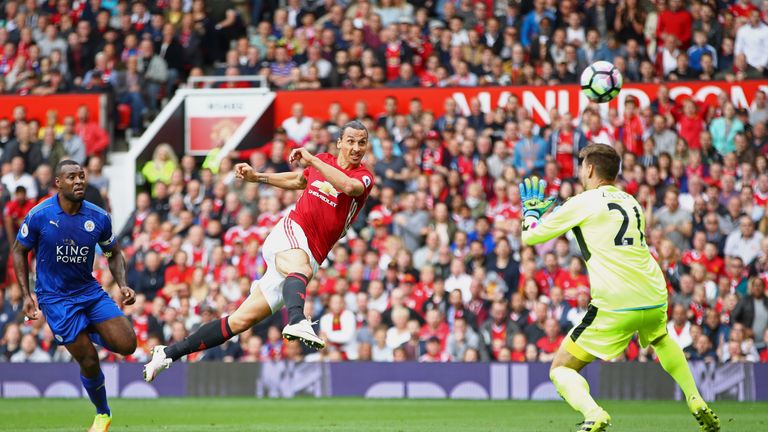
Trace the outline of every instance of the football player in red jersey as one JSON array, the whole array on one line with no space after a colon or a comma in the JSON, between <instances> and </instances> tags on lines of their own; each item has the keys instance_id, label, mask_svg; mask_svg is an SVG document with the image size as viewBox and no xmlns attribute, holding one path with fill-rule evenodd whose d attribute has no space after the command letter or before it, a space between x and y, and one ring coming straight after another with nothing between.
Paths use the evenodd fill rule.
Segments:
<instances>
[{"instance_id":1,"label":"football player in red jersey","mask_svg":"<svg viewBox=\"0 0 768 432\"><path fill-rule=\"evenodd\" d=\"M183 356L219 345L270 316L285 304L289 314L289 323L283 330L283 336L288 339L298 339L311 347L324 348L325 342L315 334L310 321L304 314L304 300L307 284L336 242L343 236L362 208L373 186L374 176L362 163L368 149L368 132L362 123L354 121L342 126L337 144L339 152L337 158L327 153L313 155L304 148L293 149L288 162L300 164L306 168L301 172L257 173L250 165L242 163L235 167L236 176L249 182L265 183L287 190L304 190L294 209L276 225L264 242L262 253L268 267L262 278L252 284L250 294L232 315L208 323L179 343L167 347L160 345L152 349L152 359L144 366L144 379L150 383L157 375Z\"/></svg>"}]
</instances>

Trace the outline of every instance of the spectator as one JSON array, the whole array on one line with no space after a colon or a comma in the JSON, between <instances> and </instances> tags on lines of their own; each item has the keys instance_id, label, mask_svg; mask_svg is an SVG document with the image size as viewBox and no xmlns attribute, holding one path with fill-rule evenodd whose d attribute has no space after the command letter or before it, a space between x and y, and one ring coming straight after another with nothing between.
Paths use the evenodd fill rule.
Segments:
<instances>
[{"instance_id":1,"label":"spectator","mask_svg":"<svg viewBox=\"0 0 768 432\"><path fill-rule=\"evenodd\" d=\"M172 147L166 143L162 143L157 146L153 153L152 159L144 164L141 170L142 175L152 188L153 195L157 195L155 186L158 182L168 184L170 183L172 174L178 168L178 159Z\"/></svg>"},{"instance_id":2,"label":"spectator","mask_svg":"<svg viewBox=\"0 0 768 432\"><path fill-rule=\"evenodd\" d=\"M130 106L130 126L132 133L138 134L142 127L142 119L146 106L143 93L144 85L144 78L138 69L138 58L135 56L130 56L126 61L124 70L115 74L113 80L113 85L117 102Z\"/></svg>"},{"instance_id":3,"label":"spectator","mask_svg":"<svg viewBox=\"0 0 768 432\"><path fill-rule=\"evenodd\" d=\"M446 344L446 353L453 359L463 359L468 350L474 350L478 352L480 359L486 360L482 355L486 353L481 347L481 341L478 335L467 322L463 317L458 317L454 322L453 332L448 336Z\"/></svg>"},{"instance_id":4,"label":"spectator","mask_svg":"<svg viewBox=\"0 0 768 432\"><path fill-rule=\"evenodd\" d=\"M328 342L331 348L339 351L344 359L354 360L357 359L357 342L355 338L357 323L353 312L345 308L344 301L340 295L336 294L330 297L329 302L328 312L323 315L320 320L320 331L323 336Z\"/></svg>"},{"instance_id":5,"label":"spectator","mask_svg":"<svg viewBox=\"0 0 768 432\"><path fill-rule=\"evenodd\" d=\"M536 345L539 350L539 361L552 361L565 336L560 333L560 324L554 318L548 318L545 323L545 335L536 342Z\"/></svg>"},{"instance_id":6,"label":"spectator","mask_svg":"<svg viewBox=\"0 0 768 432\"><path fill-rule=\"evenodd\" d=\"M738 256L745 265L750 265L760 252L760 246L763 239L762 233L755 231L754 223L749 216L742 216L739 220L739 230L731 232L726 239L725 248L725 254L729 256Z\"/></svg>"},{"instance_id":7,"label":"spectator","mask_svg":"<svg viewBox=\"0 0 768 432\"><path fill-rule=\"evenodd\" d=\"M28 333L23 336L21 340L21 349L10 357L10 362L15 363L23 363L27 362L36 363L44 363L52 361L50 355L39 347L35 335Z\"/></svg>"},{"instance_id":8,"label":"spectator","mask_svg":"<svg viewBox=\"0 0 768 432\"><path fill-rule=\"evenodd\" d=\"M85 165L86 155L86 148L82 139L75 131L75 120L71 115L64 118L64 126L61 138L62 144L68 158L69 158L81 165Z\"/></svg>"},{"instance_id":9,"label":"spectator","mask_svg":"<svg viewBox=\"0 0 768 432\"><path fill-rule=\"evenodd\" d=\"M672 307L672 319L667 326L668 333L677 344L683 349L684 349L691 345L693 342L691 334L691 324L687 319L685 306L678 304L674 304Z\"/></svg>"},{"instance_id":10,"label":"spectator","mask_svg":"<svg viewBox=\"0 0 768 432\"><path fill-rule=\"evenodd\" d=\"M387 345L386 340L387 330L385 326L380 326L375 329L374 334L375 342L372 347L372 361L381 362L394 362L393 349Z\"/></svg>"},{"instance_id":11,"label":"spectator","mask_svg":"<svg viewBox=\"0 0 768 432\"><path fill-rule=\"evenodd\" d=\"M107 133L99 124L94 121L90 120L89 115L88 107L83 105L78 108L77 115L77 123L75 127L75 131L85 144L86 156L92 156L101 154L106 150L109 145L109 137Z\"/></svg>"},{"instance_id":12,"label":"spectator","mask_svg":"<svg viewBox=\"0 0 768 432\"><path fill-rule=\"evenodd\" d=\"M32 200L36 199L38 195L37 185L33 177L27 172L25 172L25 159L21 156L14 156L11 161L10 171L1 177L0 181L7 191L11 191L16 192L18 187L22 187L24 190L27 197Z\"/></svg>"},{"instance_id":13,"label":"spectator","mask_svg":"<svg viewBox=\"0 0 768 432\"><path fill-rule=\"evenodd\" d=\"M565 113L560 118L559 127L552 132L549 139L548 147L552 156L557 163L560 173L563 178L569 178L576 177L576 170L578 166L578 152L587 145L587 140L583 132L579 129L574 128L573 119L571 113Z\"/></svg>"},{"instance_id":14,"label":"spectator","mask_svg":"<svg viewBox=\"0 0 768 432\"><path fill-rule=\"evenodd\" d=\"M687 347L684 352L688 360L693 361L702 361L706 363L717 363L717 356L716 351L712 348L712 344L709 338L705 335L702 334L697 336L697 337L693 344Z\"/></svg>"},{"instance_id":15,"label":"spectator","mask_svg":"<svg viewBox=\"0 0 768 432\"><path fill-rule=\"evenodd\" d=\"M15 187L13 199L8 201L5 205L3 213L4 224L6 239L15 239L18 231L22 224L26 216L35 205L35 201L27 198L26 188L21 184Z\"/></svg>"},{"instance_id":16,"label":"spectator","mask_svg":"<svg viewBox=\"0 0 768 432\"><path fill-rule=\"evenodd\" d=\"M712 65L717 69L717 51L713 46L707 43L707 34L701 29L697 30L694 30L693 35L694 42L687 52L690 68L697 72L701 72L703 68L702 65L703 55L708 54L712 61Z\"/></svg>"},{"instance_id":17,"label":"spectator","mask_svg":"<svg viewBox=\"0 0 768 432\"><path fill-rule=\"evenodd\" d=\"M768 65L768 54L764 48L768 42L768 26L761 20L761 16L759 10L753 9L749 14L748 23L740 27L736 33L734 55L745 54L748 65L762 72Z\"/></svg>"},{"instance_id":18,"label":"spectator","mask_svg":"<svg viewBox=\"0 0 768 432\"><path fill-rule=\"evenodd\" d=\"M521 138L516 144L514 150L514 166L523 175L527 176L540 171L544 168L545 156L548 152L546 143L540 136L533 134L533 122L530 120L525 120L521 123L520 134Z\"/></svg>"},{"instance_id":19,"label":"spectator","mask_svg":"<svg viewBox=\"0 0 768 432\"><path fill-rule=\"evenodd\" d=\"M673 187L669 187L664 194L664 206L653 214L651 226L657 226L664 230L665 235L680 250L685 249L688 243L688 239L692 233L691 214L680 208L679 203L679 191Z\"/></svg>"},{"instance_id":20,"label":"spectator","mask_svg":"<svg viewBox=\"0 0 768 432\"><path fill-rule=\"evenodd\" d=\"M669 9L664 11L659 14L656 32L657 38L666 34L672 35L680 42L683 47L687 47L691 39L691 32L693 21L691 13L687 10L683 8L683 2L680 0L669 0ZM659 39L659 45L663 42Z\"/></svg>"},{"instance_id":21,"label":"spectator","mask_svg":"<svg viewBox=\"0 0 768 432\"><path fill-rule=\"evenodd\" d=\"M678 135L668 127L664 116L658 114L653 117L653 128L648 132L651 132L650 136L655 144L654 149L654 155L658 156L662 153L666 153L671 155L675 153L675 149L678 139Z\"/></svg>"},{"instance_id":22,"label":"spectator","mask_svg":"<svg viewBox=\"0 0 768 432\"><path fill-rule=\"evenodd\" d=\"M749 110L749 123L756 128L760 125L768 122L768 98L765 91L757 90L754 100Z\"/></svg>"},{"instance_id":23,"label":"spectator","mask_svg":"<svg viewBox=\"0 0 768 432\"><path fill-rule=\"evenodd\" d=\"M711 122L709 129L713 142L713 146L721 156L735 151L735 146L734 141L736 134L744 130L744 125L739 119L735 117L736 113L734 106L730 103L726 103L723 109L723 117L717 118Z\"/></svg>"},{"instance_id":24,"label":"spectator","mask_svg":"<svg viewBox=\"0 0 768 432\"><path fill-rule=\"evenodd\" d=\"M749 295L741 299L732 313L732 318L736 323L743 324L746 329L750 329L757 342L767 342L761 339L768 325L768 300L765 294L765 284L763 280L759 278L752 278L749 283Z\"/></svg>"},{"instance_id":25,"label":"spectator","mask_svg":"<svg viewBox=\"0 0 768 432\"><path fill-rule=\"evenodd\" d=\"M143 269L135 274L129 274L129 278L131 285L137 294L143 294L147 300L152 301L156 295L165 285L165 273L162 267L161 259L155 251L150 251L144 256ZM131 267L139 267L136 262Z\"/></svg>"},{"instance_id":26,"label":"spectator","mask_svg":"<svg viewBox=\"0 0 768 432\"><path fill-rule=\"evenodd\" d=\"M445 281L445 288L447 292L452 292L455 290L459 290L462 295L462 300L466 303L470 301L472 297L470 290L470 285L472 281L472 277L466 273L464 262L461 258L452 258L450 266L450 276Z\"/></svg>"},{"instance_id":27,"label":"spectator","mask_svg":"<svg viewBox=\"0 0 768 432\"><path fill-rule=\"evenodd\" d=\"M312 118L304 116L303 111L303 105L300 103L295 103L292 107L292 116L282 122L282 126L285 130L289 138L296 143L303 143L310 131L313 120Z\"/></svg>"},{"instance_id":28,"label":"spectator","mask_svg":"<svg viewBox=\"0 0 768 432\"><path fill-rule=\"evenodd\" d=\"M15 141L11 140L7 142L7 146L3 149L1 163L11 163L14 158L18 156L22 158L24 170L30 174L40 164L42 157L39 143L32 141L35 138L30 135L29 126L24 122L20 122L15 125ZM33 199L37 194L31 195L32 190L28 189L28 192Z\"/></svg>"}]
</instances>

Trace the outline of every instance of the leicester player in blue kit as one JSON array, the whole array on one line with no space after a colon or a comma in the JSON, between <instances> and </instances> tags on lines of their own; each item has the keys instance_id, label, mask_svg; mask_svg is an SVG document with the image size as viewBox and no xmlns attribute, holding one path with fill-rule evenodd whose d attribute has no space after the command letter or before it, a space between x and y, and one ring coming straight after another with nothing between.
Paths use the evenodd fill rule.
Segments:
<instances>
[{"instance_id":1,"label":"leicester player in blue kit","mask_svg":"<svg viewBox=\"0 0 768 432\"><path fill-rule=\"evenodd\" d=\"M20 228L13 248L15 273L24 293L24 313L28 319L39 319L41 310L59 344L63 344L80 365L81 381L97 411L89 432L103 432L108 430L112 419L107 399L103 376L94 342L122 355L132 355L136 348L136 336L130 323L118 306L102 288L92 275L95 250L98 243L108 260L110 270L121 291L124 304L129 305L135 301L135 294L126 284L124 258L112 232L111 219L107 212L84 199L86 181L84 168L72 160L63 160L55 168L55 183L59 193L40 203L29 212ZM29 287L28 253L35 250L37 275L33 295Z\"/></svg>"}]
</instances>

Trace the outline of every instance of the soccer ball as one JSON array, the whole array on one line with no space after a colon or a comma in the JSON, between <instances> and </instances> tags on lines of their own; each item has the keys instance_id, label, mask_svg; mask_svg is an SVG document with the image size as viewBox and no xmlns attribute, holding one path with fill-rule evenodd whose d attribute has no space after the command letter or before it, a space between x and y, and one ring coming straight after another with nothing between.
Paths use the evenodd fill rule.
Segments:
<instances>
[{"instance_id":1,"label":"soccer ball","mask_svg":"<svg viewBox=\"0 0 768 432\"><path fill-rule=\"evenodd\" d=\"M591 100L600 103L608 102L617 96L622 86L623 80L621 73L612 63L605 61L596 61L584 70L581 76L581 84L582 92Z\"/></svg>"}]
</instances>

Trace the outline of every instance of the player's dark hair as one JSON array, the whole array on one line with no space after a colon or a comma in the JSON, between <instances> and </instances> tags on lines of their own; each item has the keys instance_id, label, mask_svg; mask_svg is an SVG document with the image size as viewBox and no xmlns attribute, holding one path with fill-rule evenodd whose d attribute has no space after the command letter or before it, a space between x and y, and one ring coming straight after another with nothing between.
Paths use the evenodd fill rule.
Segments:
<instances>
[{"instance_id":1,"label":"player's dark hair","mask_svg":"<svg viewBox=\"0 0 768 432\"><path fill-rule=\"evenodd\" d=\"M605 144L591 144L579 151L579 159L582 163L594 165L596 174L602 179L610 181L615 181L619 171L621 163L621 158L613 147Z\"/></svg>"},{"instance_id":2,"label":"player's dark hair","mask_svg":"<svg viewBox=\"0 0 768 432\"><path fill-rule=\"evenodd\" d=\"M62 160L56 165L54 173L55 177L59 177L61 175L62 171L65 166L73 165L80 166L80 164L73 160L69 159L64 159L66 160Z\"/></svg>"},{"instance_id":3,"label":"player's dark hair","mask_svg":"<svg viewBox=\"0 0 768 432\"><path fill-rule=\"evenodd\" d=\"M366 134L368 133L367 129L363 124L363 123L357 120L354 120L347 123L342 126L339 132L339 139L341 139L344 135L345 131L348 129L361 130L366 132Z\"/></svg>"}]
</instances>

